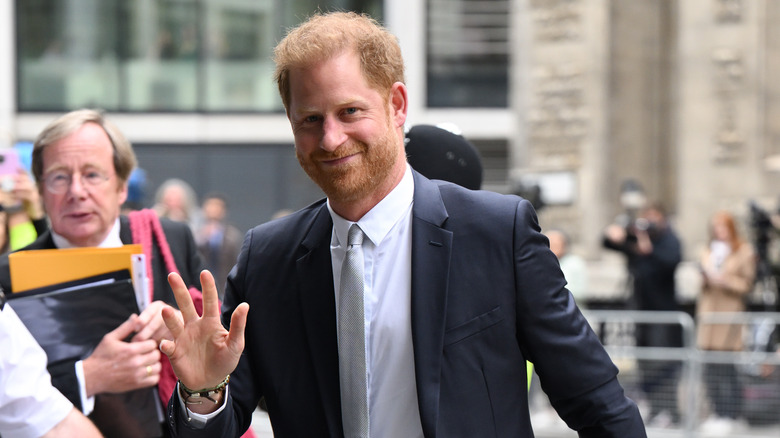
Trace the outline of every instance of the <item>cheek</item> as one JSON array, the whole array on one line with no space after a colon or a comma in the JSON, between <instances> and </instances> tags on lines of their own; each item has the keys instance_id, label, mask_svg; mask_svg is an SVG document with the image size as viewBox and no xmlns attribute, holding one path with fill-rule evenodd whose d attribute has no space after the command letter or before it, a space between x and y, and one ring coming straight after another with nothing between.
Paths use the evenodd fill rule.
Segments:
<instances>
[{"instance_id":1,"label":"cheek","mask_svg":"<svg viewBox=\"0 0 780 438\"><path fill-rule=\"evenodd\" d=\"M43 194L43 202L44 208L49 215L55 215L58 210L58 206L60 205L60 196L57 196L49 194Z\"/></svg>"},{"instance_id":2,"label":"cheek","mask_svg":"<svg viewBox=\"0 0 780 438\"><path fill-rule=\"evenodd\" d=\"M310 154L312 149L310 146L311 142L306 136L302 136L296 135L294 140L295 144L294 148L295 150L296 156L301 157L306 157Z\"/></svg>"}]
</instances>

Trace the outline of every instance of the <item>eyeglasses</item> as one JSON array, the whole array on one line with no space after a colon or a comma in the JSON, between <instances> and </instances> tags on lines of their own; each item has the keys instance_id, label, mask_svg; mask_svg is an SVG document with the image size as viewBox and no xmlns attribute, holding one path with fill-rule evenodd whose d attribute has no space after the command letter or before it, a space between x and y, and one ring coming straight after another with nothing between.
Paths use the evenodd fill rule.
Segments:
<instances>
[{"instance_id":1,"label":"eyeglasses","mask_svg":"<svg viewBox=\"0 0 780 438\"><path fill-rule=\"evenodd\" d=\"M73 179L73 175L65 171L55 171L44 176L44 184L48 191L54 194L62 194L68 191L71 186ZM80 174L80 181L83 186L88 187L96 187L106 182L111 176L95 170L90 170Z\"/></svg>"}]
</instances>

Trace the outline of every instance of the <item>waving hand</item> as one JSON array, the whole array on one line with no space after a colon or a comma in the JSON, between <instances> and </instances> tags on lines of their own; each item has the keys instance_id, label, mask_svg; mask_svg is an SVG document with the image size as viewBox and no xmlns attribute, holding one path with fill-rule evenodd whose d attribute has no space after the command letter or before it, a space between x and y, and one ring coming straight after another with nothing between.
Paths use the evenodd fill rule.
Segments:
<instances>
[{"instance_id":1,"label":"waving hand","mask_svg":"<svg viewBox=\"0 0 780 438\"><path fill-rule=\"evenodd\" d=\"M169 358L175 374L185 386L192 389L209 388L216 386L236 367L244 347L244 333L249 306L245 303L240 304L234 311L231 317L230 331L226 330L221 323L218 296L214 280L210 272L204 270L200 277L203 293L203 316L198 316L187 287L178 273L171 273L168 278L181 313L169 306L162 309L163 318L174 339L161 341L160 348ZM197 405L209 411L216 410L217 406Z\"/></svg>"}]
</instances>

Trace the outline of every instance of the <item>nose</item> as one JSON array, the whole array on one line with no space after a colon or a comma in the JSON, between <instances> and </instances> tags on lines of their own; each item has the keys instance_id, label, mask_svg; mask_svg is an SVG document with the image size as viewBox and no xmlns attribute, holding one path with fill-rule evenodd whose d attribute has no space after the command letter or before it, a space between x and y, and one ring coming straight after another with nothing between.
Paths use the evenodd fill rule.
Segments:
<instances>
[{"instance_id":1,"label":"nose","mask_svg":"<svg viewBox=\"0 0 780 438\"><path fill-rule=\"evenodd\" d=\"M73 174L71 180L70 185L68 189L68 193L72 196L78 198L86 196L88 192L86 186L84 185L82 176L79 174Z\"/></svg>"},{"instance_id":2,"label":"nose","mask_svg":"<svg viewBox=\"0 0 780 438\"><path fill-rule=\"evenodd\" d=\"M333 118L326 118L323 121L322 125L323 133L321 144L321 148L327 151L331 152L337 149L342 144L345 142L347 137L344 131L342 124L337 120Z\"/></svg>"}]
</instances>

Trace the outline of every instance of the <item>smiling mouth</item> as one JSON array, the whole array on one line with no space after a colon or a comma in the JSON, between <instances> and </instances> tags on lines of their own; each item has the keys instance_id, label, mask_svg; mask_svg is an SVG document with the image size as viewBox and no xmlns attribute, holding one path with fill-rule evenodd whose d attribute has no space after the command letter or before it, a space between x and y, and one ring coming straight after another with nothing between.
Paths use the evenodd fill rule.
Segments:
<instances>
[{"instance_id":1,"label":"smiling mouth","mask_svg":"<svg viewBox=\"0 0 780 438\"><path fill-rule=\"evenodd\" d=\"M321 161L322 164L328 166L336 166L347 162L358 155L358 153L353 153L351 154L334 158L330 158L322 160Z\"/></svg>"}]
</instances>

